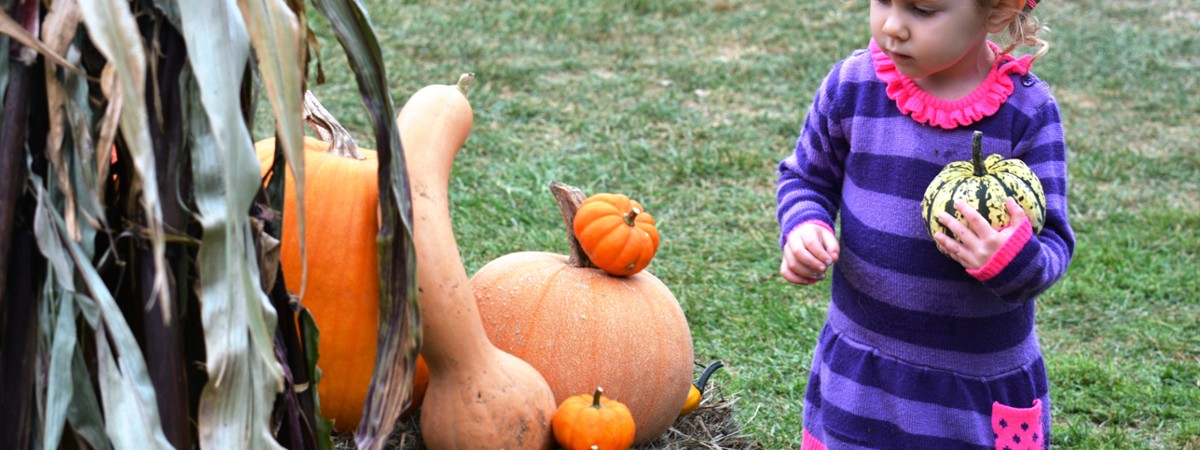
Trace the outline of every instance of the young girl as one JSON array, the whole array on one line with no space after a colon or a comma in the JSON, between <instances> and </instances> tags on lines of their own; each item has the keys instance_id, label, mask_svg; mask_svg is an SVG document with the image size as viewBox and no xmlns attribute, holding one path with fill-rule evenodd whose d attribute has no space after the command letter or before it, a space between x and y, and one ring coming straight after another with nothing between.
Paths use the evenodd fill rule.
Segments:
<instances>
[{"instance_id":1,"label":"young girl","mask_svg":"<svg viewBox=\"0 0 1200 450\"><path fill-rule=\"evenodd\" d=\"M1075 239L1067 219L1066 153L1057 105L1046 84L1029 73L1031 64L1047 50L1028 0L870 0L870 45L835 65L816 95L793 154L779 164L778 209L783 254L780 274L790 282L803 285L820 282L831 266L832 297L827 320L816 347L804 405L803 448L1021 449L1046 447L1051 423L1047 376L1034 327L1035 299L1066 272ZM1025 214L1011 199L1006 203L1012 224L997 231L965 203L956 205L966 224L945 213L939 219L957 238L927 236L919 207L927 185L949 161L969 160L973 130L984 132L983 152L1023 160L1041 179L1047 200L1044 229L1035 235ZM1004 31L1011 35L1012 46L1003 50L986 36ZM1039 54L1015 57L1007 53L1017 45L1037 45ZM840 213L840 239L833 229Z\"/></svg>"}]
</instances>

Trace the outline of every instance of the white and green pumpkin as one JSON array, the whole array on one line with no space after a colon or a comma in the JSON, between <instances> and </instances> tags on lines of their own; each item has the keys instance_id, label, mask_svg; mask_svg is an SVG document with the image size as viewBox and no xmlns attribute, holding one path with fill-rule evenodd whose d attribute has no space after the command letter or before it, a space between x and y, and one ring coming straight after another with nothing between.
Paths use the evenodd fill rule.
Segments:
<instances>
[{"instance_id":1,"label":"white and green pumpkin","mask_svg":"<svg viewBox=\"0 0 1200 450\"><path fill-rule=\"evenodd\" d=\"M1008 159L998 154L993 154L984 159L982 153L982 132L974 131L972 142L972 159L968 161L957 161L947 164L928 186L922 201L922 218L931 237L940 231L953 238L954 234L936 219L943 210L965 224L965 218L953 207L956 200L963 200L988 220L993 228L998 229L1008 224L1010 217L1005 206L1005 198L1012 197L1028 217L1035 233L1040 232L1045 220L1046 201L1041 181L1022 160Z\"/></svg>"}]
</instances>

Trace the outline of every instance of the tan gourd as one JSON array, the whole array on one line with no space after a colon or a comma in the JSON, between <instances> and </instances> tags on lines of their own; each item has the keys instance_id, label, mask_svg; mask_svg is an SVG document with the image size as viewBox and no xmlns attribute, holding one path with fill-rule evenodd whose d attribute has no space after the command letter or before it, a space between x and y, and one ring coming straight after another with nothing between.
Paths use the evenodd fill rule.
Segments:
<instances>
[{"instance_id":1,"label":"tan gourd","mask_svg":"<svg viewBox=\"0 0 1200 450\"><path fill-rule=\"evenodd\" d=\"M450 219L447 190L454 157L465 141L473 123L472 109L464 94L472 79L467 75L458 85L434 85L425 87L412 95L397 117L409 177L413 212L413 238L417 259L418 291L422 311L423 355L429 367L431 377L421 412L422 437L428 447L438 449L495 448L518 449L548 449L552 446L551 419L557 405L548 384L532 366L494 346L485 334L471 287L457 247Z\"/></svg>"}]
</instances>

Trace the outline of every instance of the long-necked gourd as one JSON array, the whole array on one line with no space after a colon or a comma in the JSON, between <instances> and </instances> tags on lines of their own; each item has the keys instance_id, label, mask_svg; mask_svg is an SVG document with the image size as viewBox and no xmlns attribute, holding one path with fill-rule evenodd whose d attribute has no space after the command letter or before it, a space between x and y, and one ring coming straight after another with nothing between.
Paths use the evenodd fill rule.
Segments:
<instances>
[{"instance_id":1,"label":"long-necked gourd","mask_svg":"<svg viewBox=\"0 0 1200 450\"><path fill-rule=\"evenodd\" d=\"M431 85L418 90L407 102L397 118L410 183L413 213L413 238L417 259L418 288L422 314L422 353L430 370L430 382L425 395L421 415L422 438L427 446L436 449L495 448L518 449L548 449L552 444L551 421L556 405L552 392L544 379L532 366L494 346L485 334L470 283L463 265L452 229L448 201L448 184L454 158L466 140L473 122L473 111L464 94L472 79L468 75L458 85Z\"/></svg>"}]
</instances>

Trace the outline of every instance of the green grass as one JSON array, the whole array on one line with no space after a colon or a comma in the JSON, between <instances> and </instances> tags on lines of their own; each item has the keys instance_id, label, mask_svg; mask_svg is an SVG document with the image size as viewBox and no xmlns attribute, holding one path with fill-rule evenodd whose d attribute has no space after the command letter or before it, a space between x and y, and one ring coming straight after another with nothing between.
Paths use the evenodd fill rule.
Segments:
<instances>
[{"instance_id":1,"label":"green grass","mask_svg":"<svg viewBox=\"0 0 1200 450\"><path fill-rule=\"evenodd\" d=\"M658 220L664 242L650 270L674 291L688 317L698 360L724 359L728 367L714 379L739 398L737 419L768 448L799 448L802 400L813 342L826 312L827 286L800 289L780 279L773 192L775 164L790 152L811 97L830 65L867 41L867 2L685 1L394 2L366 1L381 42L397 110L412 92L425 84L454 82L460 72L478 73L471 97L476 125L456 164L451 191L454 224L468 272L505 253L524 250L567 252L563 228L547 185L554 179L591 191L623 192L642 201ZM1063 113L1070 155L1070 209L1079 244L1067 278L1039 299L1039 329L1052 381L1054 441L1059 448L1200 448L1200 152L1200 4L1194 1L1092 2L1062 0L1038 8L1054 47L1034 70L1054 87ZM312 88L368 148L370 132L352 77L326 23L309 18L321 39L327 84Z\"/></svg>"}]
</instances>

